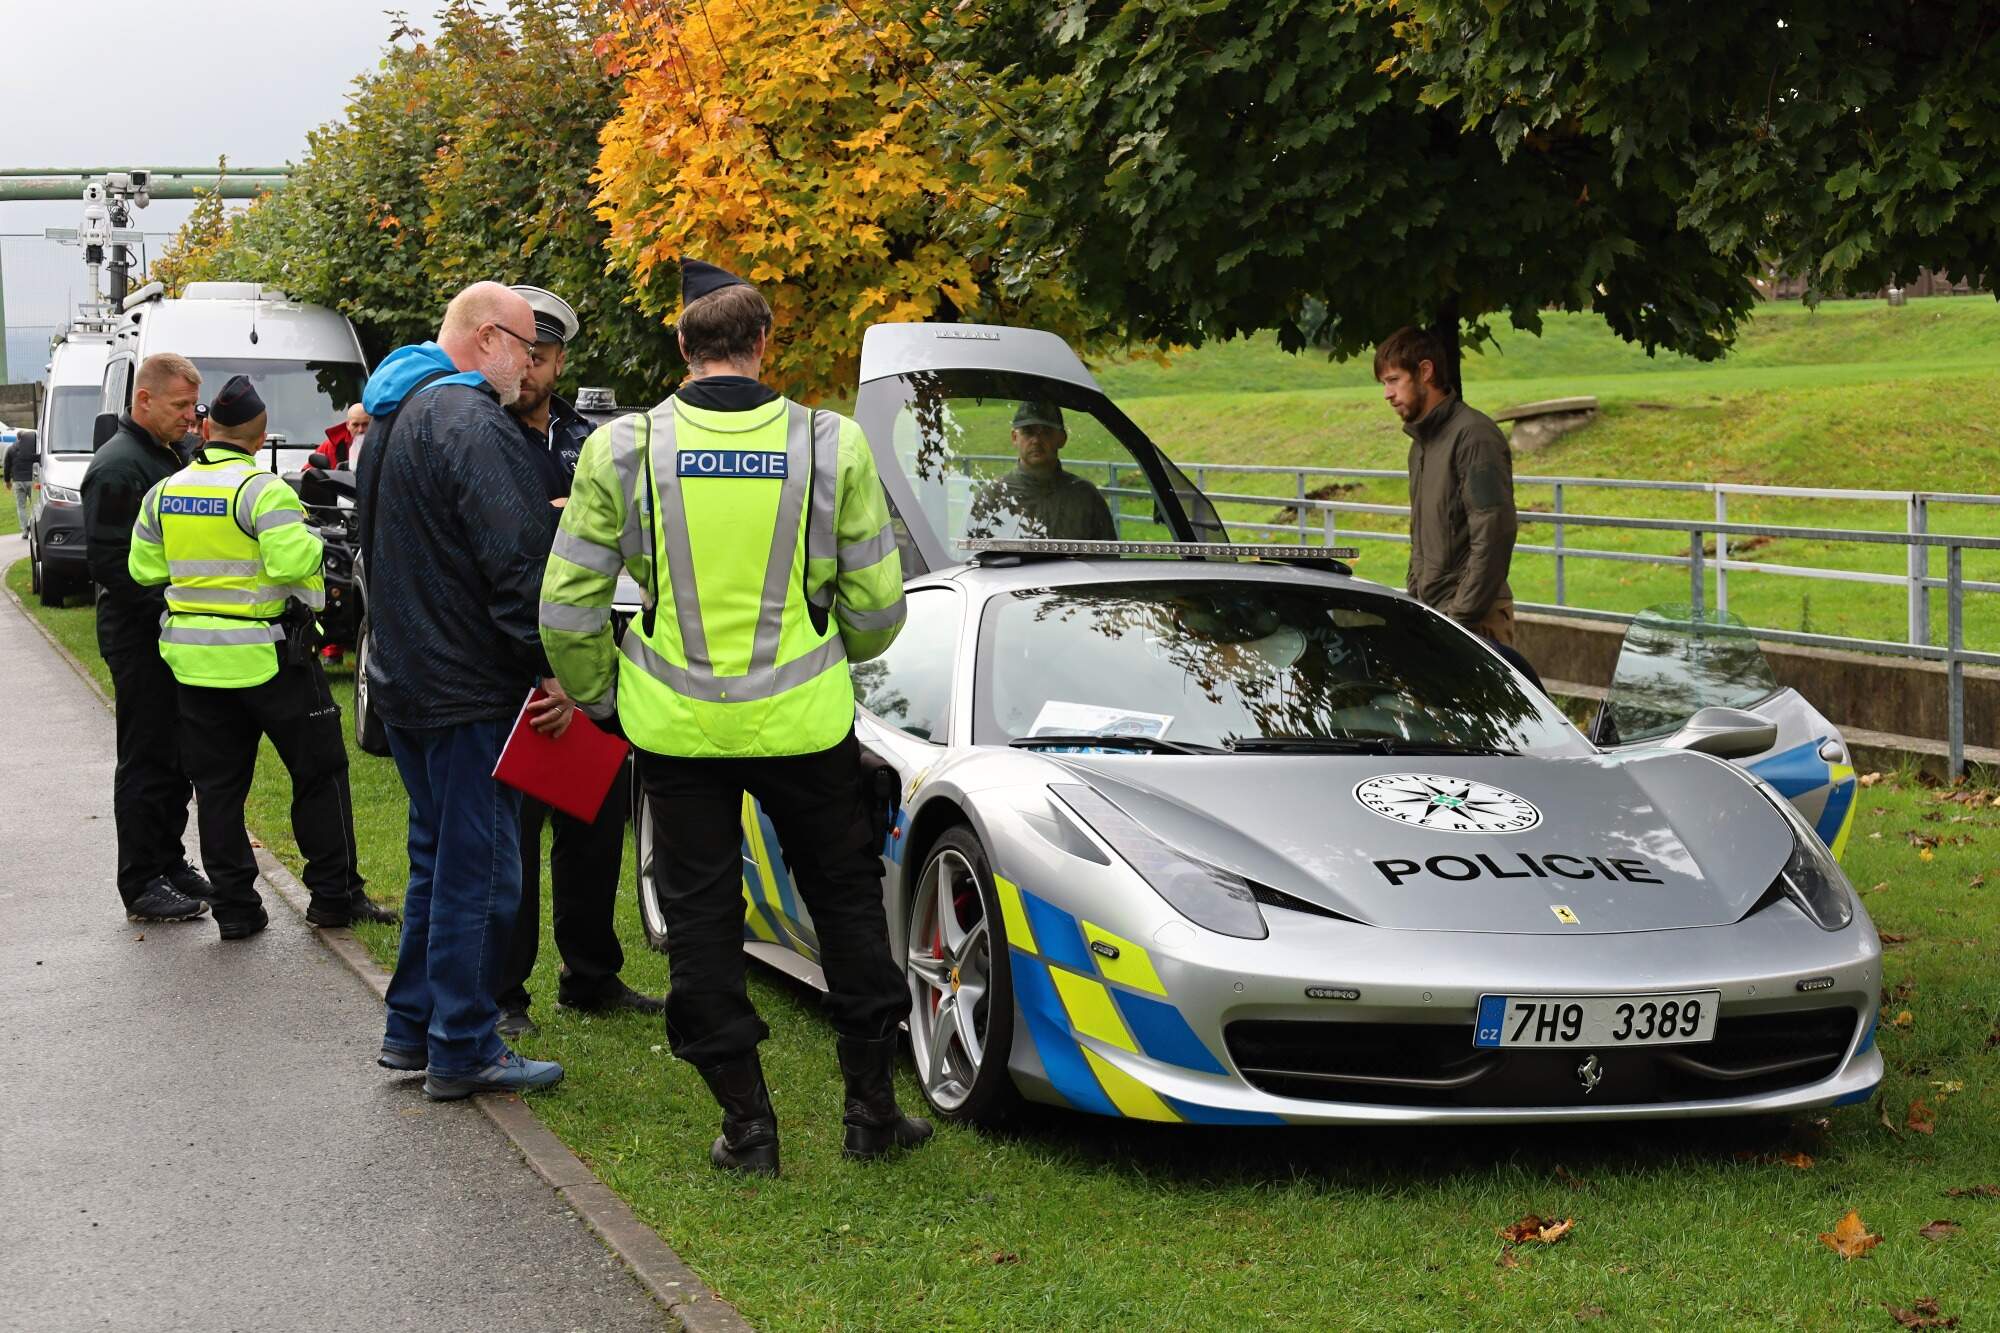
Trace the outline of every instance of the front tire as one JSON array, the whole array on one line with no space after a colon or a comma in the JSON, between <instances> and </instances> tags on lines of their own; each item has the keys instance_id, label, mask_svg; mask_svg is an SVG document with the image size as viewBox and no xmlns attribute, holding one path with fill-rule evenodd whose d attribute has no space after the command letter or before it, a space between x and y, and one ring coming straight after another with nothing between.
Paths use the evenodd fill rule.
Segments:
<instances>
[{"instance_id":1,"label":"front tire","mask_svg":"<svg viewBox=\"0 0 2000 1333\"><path fill-rule=\"evenodd\" d=\"M1009 1069L1015 1017L1005 926L986 853L972 828L960 824L946 831L930 849L913 896L908 924L906 978L911 1000L909 1027L919 1082L928 1103L941 1118L963 1123L991 1124L1005 1118L1021 1101Z\"/></svg>"},{"instance_id":2,"label":"front tire","mask_svg":"<svg viewBox=\"0 0 2000 1333\"><path fill-rule=\"evenodd\" d=\"M354 718L353 723L355 744L365 753L386 758L391 754L383 724L370 707L367 673L370 639L369 619L364 605L356 633L354 665Z\"/></svg>"}]
</instances>

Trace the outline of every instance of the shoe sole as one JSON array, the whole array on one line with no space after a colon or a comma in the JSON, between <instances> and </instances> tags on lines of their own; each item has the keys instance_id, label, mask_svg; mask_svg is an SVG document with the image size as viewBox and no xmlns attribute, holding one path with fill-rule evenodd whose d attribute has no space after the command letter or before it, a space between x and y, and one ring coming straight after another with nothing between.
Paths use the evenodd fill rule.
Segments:
<instances>
[{"instance_id":1,"label":"shoe sole","mask_svg":"<svg viewBox=\"0 0 2000 1333\"><path fill-rule=\"evenodd\" d=\"M443 1081L427 1077L423 1089L426 1098L437 1101L459 1100L478 1095L496 1093L525 1093L544 1090L554 1087L562 1081L560 1076L548 1082L529 1085L508 1085L479 1082Z\"/></svg>"},{"instance_id":2,"label":"shoe sole","mask_svg":"<svg viewBox=\"0 0 2000 1333\"><path fill-rule=\"evenodd\" d=\"M423 1057L398 1054L393 1054L386 1048L378 1054L377 1065L396 1072L415 1073L424 1072L427 1068L427 1062Z\"/></svg>"},{"instance_id":3,"label":"shoe sole","mask_svg":"<svg viewBox=\"0 0 2000 1333\"><path fill-rule=\"evenodd\" d=\"M201 904L195 911L174 915L150 915L128 912L128 921L142 923L171 923L198 919L207 914L208 909L206 904Z\"/></svg>"}]
</instances>

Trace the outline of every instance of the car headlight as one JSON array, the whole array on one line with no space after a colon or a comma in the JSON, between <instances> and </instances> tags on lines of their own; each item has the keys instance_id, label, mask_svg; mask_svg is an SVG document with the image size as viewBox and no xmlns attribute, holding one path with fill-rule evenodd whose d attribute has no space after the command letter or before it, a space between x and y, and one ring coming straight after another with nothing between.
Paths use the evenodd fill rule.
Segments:
<instances>
[{"instance_id":1,"label":"car headlight","mask_svg":"<svg viewBox=\"0 0 2000 1333\"><path fill-rule=\"evenodd\" d=\"M1248 939L1264 939L1269 933L1250 884L1237 875L1189 857L1160 840L1100 793L1086 786L1062 784L1049 788L1145 880L1166 902L1191 921L1215 932Z\"/></svg>"},{"instance_id":2,"label":"car headlight","mask_svg":"<svg viewBox=\"0 0 2000 1333\"><path fill-rule=\"evenodd\" d=\"M1838 932L1853 921L1853 894L1846 878L1821 840L1787 799L1758 788L1786 820L1793 834L1794 848L1766 896L1767 900L1781 893L1823 930Z\"/></svg>"},{"instance_id":3,"label":"car headlight","mask_svg":"<svg viewBox=\"0 0 2000 1333\"><path fill-rule=\"evenodd\" d=\"M42 489L47 500L55 504L81 505L80 491L67 487L44 482Z\"/></svg>"}]
</instances>

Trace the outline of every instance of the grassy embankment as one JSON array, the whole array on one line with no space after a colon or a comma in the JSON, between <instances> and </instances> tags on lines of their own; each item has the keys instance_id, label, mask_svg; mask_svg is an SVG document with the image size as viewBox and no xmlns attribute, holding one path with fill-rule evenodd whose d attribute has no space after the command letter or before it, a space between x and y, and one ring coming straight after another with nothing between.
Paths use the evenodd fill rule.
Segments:
<instances>
[{"instance_id":1,"label":"grassy embankment","mask_svg":"<svg viewBox=\"0 0 2000 1333\"><path fill-rule=\"evenodd\" d=\"M812 996L753 968L752 995L774 1032L763 1050L785 1130L786 1177L750 1184L714 1173L704 1159L717 1115L692 1070L669 1059L658 1024L569 1014L553 1008L555 952L546 937L533 985L542 1032L522 1048L567 1064L565 1085L531 1101L539 1115L752 1322L769 1329L1178 1328L1525 1328L1601 1319L1608 1328L1891 1328L1884 1306L1934 1297L1967 1328L2000 1326L2000 1197L1948 1197L1947 1190L2000 1182L2000 988L1990 960L2000 927L2000 808L1940 803L1934 791L1891 780L1866 791L1846 865L1880 928L1899 936L1884 970L1892 996L1881 1041L1891 1069L1880 1103L1787 1122L1637 1124L1597 1128L1215 1131L1115 1123L1076 1115L1033 1115L1001 1134L947 1128L920 1154L868 1169L842 1162L832 1036ZM351 752L363 873L393 902L403 875L404 802L391 764ZM295 871L285 775L267 745L250 805L249 820ZM1569 1239L1505 1256L1495 1230L1529 1212L1576 1218ZM667 983L664 959L647 952L629 893L618 917L632 984L656 992ZM1816 1239L1853 1207L1884 1243L1848 1264ZM98 675L89 608L32 609ZM395 933L375 926L361 933L378 960L392 961ZM1904 1128L1920 1098L1936 1122L1930 1135ZM1942 1218L1962 1229L1928 1240L1917 1229ZM1926 863L1910 836L1941 837ZM25 598L26 563L16 563L7 580ZM346 707L352 682L340 671L335 692Z\"/></svg>"},{"instance_id":2,"label":"grassy embankment","mask_svg":"<svg viewBox=\"0 0 2000 1333\"><path fill-rule=\"evenodd\" d=\"M1664 479L1866 489L2000 492L2000 303L1982 298L1927 298L1893 310L1878 302L1830 303L1815 313L1789 304L1763 308L1726 361L1704 364L1675 356L1649 359L1586 317L1550 316L1543 338L1504 330L1497 347L1466 359L1467 400L1489 411L1534 400L1593 393L1603 405L1597 422L1515 462L1517 474ZM1335 365L1316 355L1292 358L1264 339L1201 348L1163 366L1144 360L1102 368L1103 386L1177 461L1404 468L1408 444L1363 361ZM1903 589L1745 573L1729 575L1729 607L1753 625L1901 639L1906 616ZM1624 611L1688 596L1685 569L1571 559L1565 569L1568 601ZM1731 522L1902 530L1903 505L1764 498L1732 501ZM1737 537L1731 555L1761 562L1903 572L1903 547L1775 540L1746 551ZM1571 489L1564 499L1569 512L1713 520L1713 501L1706 496ZM1685 537L1570 527L1567 545L1686 555ZM2000 536L2000 509L1936 505L1932 531ZM1967 601L1966 640L1973 647L2000 648L2000 597L1972 594ZM1516 558L1513 586L1520 600L1553 601L1553 560L1525 554ZM1358 573L1400 585L1406 556L1398 545L1363 541ZM1332 498L1401 505L1408 496L1401 479L1365 482ZM1284 480L1216 470L1207 479L1213 490L1270 494ZM2000 552L1966 556L1965 577L2000 581ZM1277 505L1225 507L1230 519L1273 522ZM1549 510L1550 490L1520 486L1521 507ZM1342 515L1341 526L1402 529L1402 521ZM1933 642L1944 641L1944 596L1932 595ZM1522 541L1549 544L1548 526L1523 527ZM1941 578L1945 557L1936 552L1930 569Z\"/></svg>"}]
</instances>

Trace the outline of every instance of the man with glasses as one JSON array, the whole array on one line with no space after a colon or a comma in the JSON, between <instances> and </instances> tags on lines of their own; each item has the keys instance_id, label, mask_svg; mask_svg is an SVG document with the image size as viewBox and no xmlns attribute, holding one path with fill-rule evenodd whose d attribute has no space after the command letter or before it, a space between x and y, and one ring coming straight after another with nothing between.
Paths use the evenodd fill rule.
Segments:
<instances>
[{"instance_id":1,"label":"man with glasses","mask_svg":"<svg viewBox=\"0 0 2000 1333\"><path fill-rule=\"evenodd\" d=\"M424 1091L436 1100L551 1086L563 1076L560 1064L522 1058L504 1045L492 988L520 901L519 794L490 776L523 700L538 679L550 695L530 712L536 729L558 736L570 723L571 705L554 678L537 636L539 591L548 549L548 496L508 406L516 401L537 338L529 302L500 284L481 281L452 298L435 341L398 349L382 362L364 390L363 404L373 421L357 484L371 638L367 661L371 708L380 716L409 800L409 881L380 1064L397 1070L428 1070Z\"/></svg>"}]
</instances>

